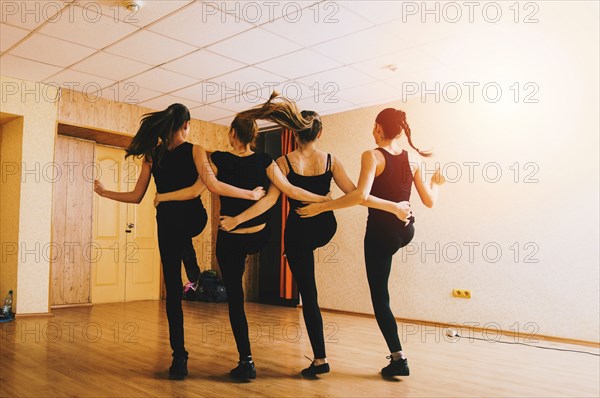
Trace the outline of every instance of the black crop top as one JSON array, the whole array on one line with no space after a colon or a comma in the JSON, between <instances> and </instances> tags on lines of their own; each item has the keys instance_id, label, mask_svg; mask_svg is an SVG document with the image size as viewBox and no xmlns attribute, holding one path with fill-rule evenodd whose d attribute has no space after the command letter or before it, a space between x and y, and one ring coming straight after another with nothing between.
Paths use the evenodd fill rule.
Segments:
<instances>
[{"instance_id":1,"label":"black crop top","mask_svg":"<svg viewBox=\"0 0 600 398\"><path fill-rule=\"evenodd\" d=\"M383 172L374 179L370 194L381 199L389 200L394 202L409 201L412 187L413 176L408 159L408 152L404 150L400 154L396 155L391 154L383 148L376 148L384 155L386 163ZM368 222L389 228L403 228L406 224L398 219L394 214L381 210L369 208ZM411 223L414 223L414 217L410 217Z\"/></svg>"},{"instance_id":2,"label":"black crop top","mask_svg":"<svg viewBox=\"0 0 600 398\"><path fill-rule=\"evenodd\" d=\"M193 144L186 142L169 151L165 151L159 163L156 151L153 154L152 168L151 170L155 181L157 192L162 193L172 192L192 185L198 180L198 172L193 157ZM157 209L157 216L166 216L171 217L184 216L188 217L198 212L203 207L200 196L191 200L181 201L161 202Z\"/></svg>"},{"instance_id":3,"label":"black crop top","mask_svg":"<svg viewBox=\"0 0 600 398\"><path fill-rule=\"evenodd\" d=\"M315 194L325 196L329 193L332 177L333 179L333 174L331 170L331 156L329 153L327 156L326 172L322 174L313 176L305 176L298 174L294 171L291 163L286 154L285 158L288 164L289 172L287 176L289 182L293 185ZM296 210L297 208L306 206L302 202L288 197L290 208L289 215L297 215Z\"/></svg>"},{"instance_id":4,"label":"black crop top","mask_svg":"<svg viewBox=\"0 0 600 398\"><path fill-rule=\"evenodd\" d=\"M216 151L211 154L211 160L218 169L217 175L217 179L222 182L243 189L252 190L260 185L266 190L268 190L270 183L267 173L267 168L272 164L273 160L270 155L263 153L254 153L248 156L240 157L228 152ZM236 216L250 207L256 202L252 200L220 196L221 215L232 216ZM250 227L266 223L268 219L268 211L256 217L241 224L235 229Z\"/></svg>"}]
</instances>

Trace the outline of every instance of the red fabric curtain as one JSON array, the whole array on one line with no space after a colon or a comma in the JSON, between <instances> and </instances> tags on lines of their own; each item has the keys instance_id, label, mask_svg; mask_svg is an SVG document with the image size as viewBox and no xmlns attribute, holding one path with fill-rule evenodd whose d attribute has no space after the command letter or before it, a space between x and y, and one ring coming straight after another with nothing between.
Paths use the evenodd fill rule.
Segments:
<instances>
[{"instance_id":1,"label":"red fabric curtain","mask_svg":"<svg viewBox=\"0 0 600 398\"><path fill-rule=\"evenodd\" d=\"M281 241L280 279L280 298L287 299L293 299L298 297L297 288L292 275L287 259L284 255L284 234L287 218L289 211L289 204L286 196L282 194L282 208ZM286 155L296 149L296 144L292 130L282 129L281 141L282 145L282 155Z\"/></svg>"}]
</instances>

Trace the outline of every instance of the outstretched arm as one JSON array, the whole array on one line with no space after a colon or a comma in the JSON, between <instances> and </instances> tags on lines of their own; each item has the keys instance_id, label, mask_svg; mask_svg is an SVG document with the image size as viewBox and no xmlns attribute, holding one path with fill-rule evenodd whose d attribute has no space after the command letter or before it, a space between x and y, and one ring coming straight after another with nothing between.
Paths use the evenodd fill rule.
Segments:
<instances>
[{"instance_id":1,"label":"outstretched arm","mask_svg":"<svg viewBox=\"0 0 600 398\"><path fill-rule=\"evenodd\" d=\"M271 184L267 193L266 196L259 200L249 208L235 217L223 216L220 217L220 228L226 231L230 231L247 221L255 218L269 210L277 201L280 194L279 189L273 184Z\"/></svg>"},{"instance_id":2,"label":"outstretched arm","mask_svg":"<svg viewBox=\"0 0 600 398\"><path fill-rule=\"evenodd\" d=\"M365 203L367 201L376 173L376 160L374 150L370 150L363 153L361 159L361 170L357 188L335 200L323 203L318 203L310 204L304 207L297 209L298 214L302 217L311 217L326 211L334 210L353 206Z\"/></svg>"},{"instance_id":3,"label":"outstretched arm","mask_svg":"<svg viewBox=\"0 0 600 398\"><path fill-rule=\"evenodd\" d=\"M121 202L139 204L145 195L151 178L151 163L144 160L142 164L142 168L134 189L133 191L127 192L118 192L106 190L103 184L98 179L94 180L94 191L99 195L106 198Z\"/></svg>"},{"instance_id":4,"label":"outstretched arm","mask_svg":"<svg viewBox=\"0 0 600 398\"><path fill-rule=\"evenodd\" d=\"M381 210L394 214L402 221L408 222L408 218L412 215L409 201L395 202L388 200L381 199L372 195L369 195L366 201L362 205L364 206ZM333 155L333 159L332 168L334 180L340 189L346 194L356 189L356 187L348 176L342 163L337 156Z\"/></svg>"}]
</instances>

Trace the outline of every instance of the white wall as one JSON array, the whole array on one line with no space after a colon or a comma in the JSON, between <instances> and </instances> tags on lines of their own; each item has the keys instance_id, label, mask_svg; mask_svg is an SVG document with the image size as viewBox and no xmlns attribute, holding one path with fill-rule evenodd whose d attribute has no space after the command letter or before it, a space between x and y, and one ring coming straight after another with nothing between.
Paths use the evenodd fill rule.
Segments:
<instances>
[{"instance_id":1,"label":"white wall","mask_svg":"<svg viewBox=\"0 0 600 398\"><path fill-rule=\"evenodd\" d=\"M431 211L420 204L415 189L411 202L416 218L416 235L411 245L395 256L390 283L392 306L397 317L441 322L476 323L481 327L498 325L506 331L531 324L527 332L598 342L599 335L599 272L598 233L599 207L598 40L598 4L580 2L571 7L563 4L542 5L538 24L498 27L486 35L453 42L432 44L431 51L446 54L447 66L421 74L405 76L407 82L426 82L428 88L452 82L498 83L503 89L501 100L493 104L477 94L471 103L464 92L460 102L451 103L451 91L437 103L431 94L423 102L416 96L397 102L324 117L324 132L320 147L340 155L353 179L358 177L360 152L374 146L371 132L376 113L389 106L406 110L416 146L423 149L432 148L435 156L427 160L431 171L438 161L454 181L442 187L439 203ZM338 263L325 262L325 255L331 251L322 250L317 270L321 307L372 313L364 268L362 244L366 215L366 209L353 208L337 212L339 227L333 241L339 251L329 259ZM510 88L514 82L534 82L540 90L533 97L539 103L514 102ZM453 288L471 289L473 297L470 301L451 297ZM490 247L487 260L481 248L490 243L503 251L496 262L491 262L496 252ZM494 179L496 167L503 173L496 183L486 181L481 169L490 163L486 178ZM467 46L478 51L479 56L465 60ZM470 182L467 162L478 162ZM472 263L469 257L468 241L476 245ZM440 255L438 262L431 253L422 257L424 248ZM524 256L535 252L532 262L525 262ZM519 163L519 174L515 182L514 163ZM515 243L519 247L520 259L515 261ZM461 248L460 258L454 263L457 246ZM525 177L531 173L531 183L525 183ZM419 251L409 256L407 250Z\"/></svg>"}]
</instances>

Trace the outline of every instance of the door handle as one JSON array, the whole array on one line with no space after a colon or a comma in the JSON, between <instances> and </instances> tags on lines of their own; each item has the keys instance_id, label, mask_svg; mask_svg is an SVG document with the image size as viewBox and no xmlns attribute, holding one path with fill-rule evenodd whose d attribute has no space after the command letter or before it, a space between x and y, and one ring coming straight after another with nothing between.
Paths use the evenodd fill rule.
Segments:
<instances>
[{"instance_id":1,"label":"door handle","mask_svg":"<svg viewBox=\"0 0 600 398\"><path fill-rule=\"evenodd\" d=\"M134 224L133 223L129 223L127 227L130 228L134 228Z\"/></svg>"}]
</instances>

